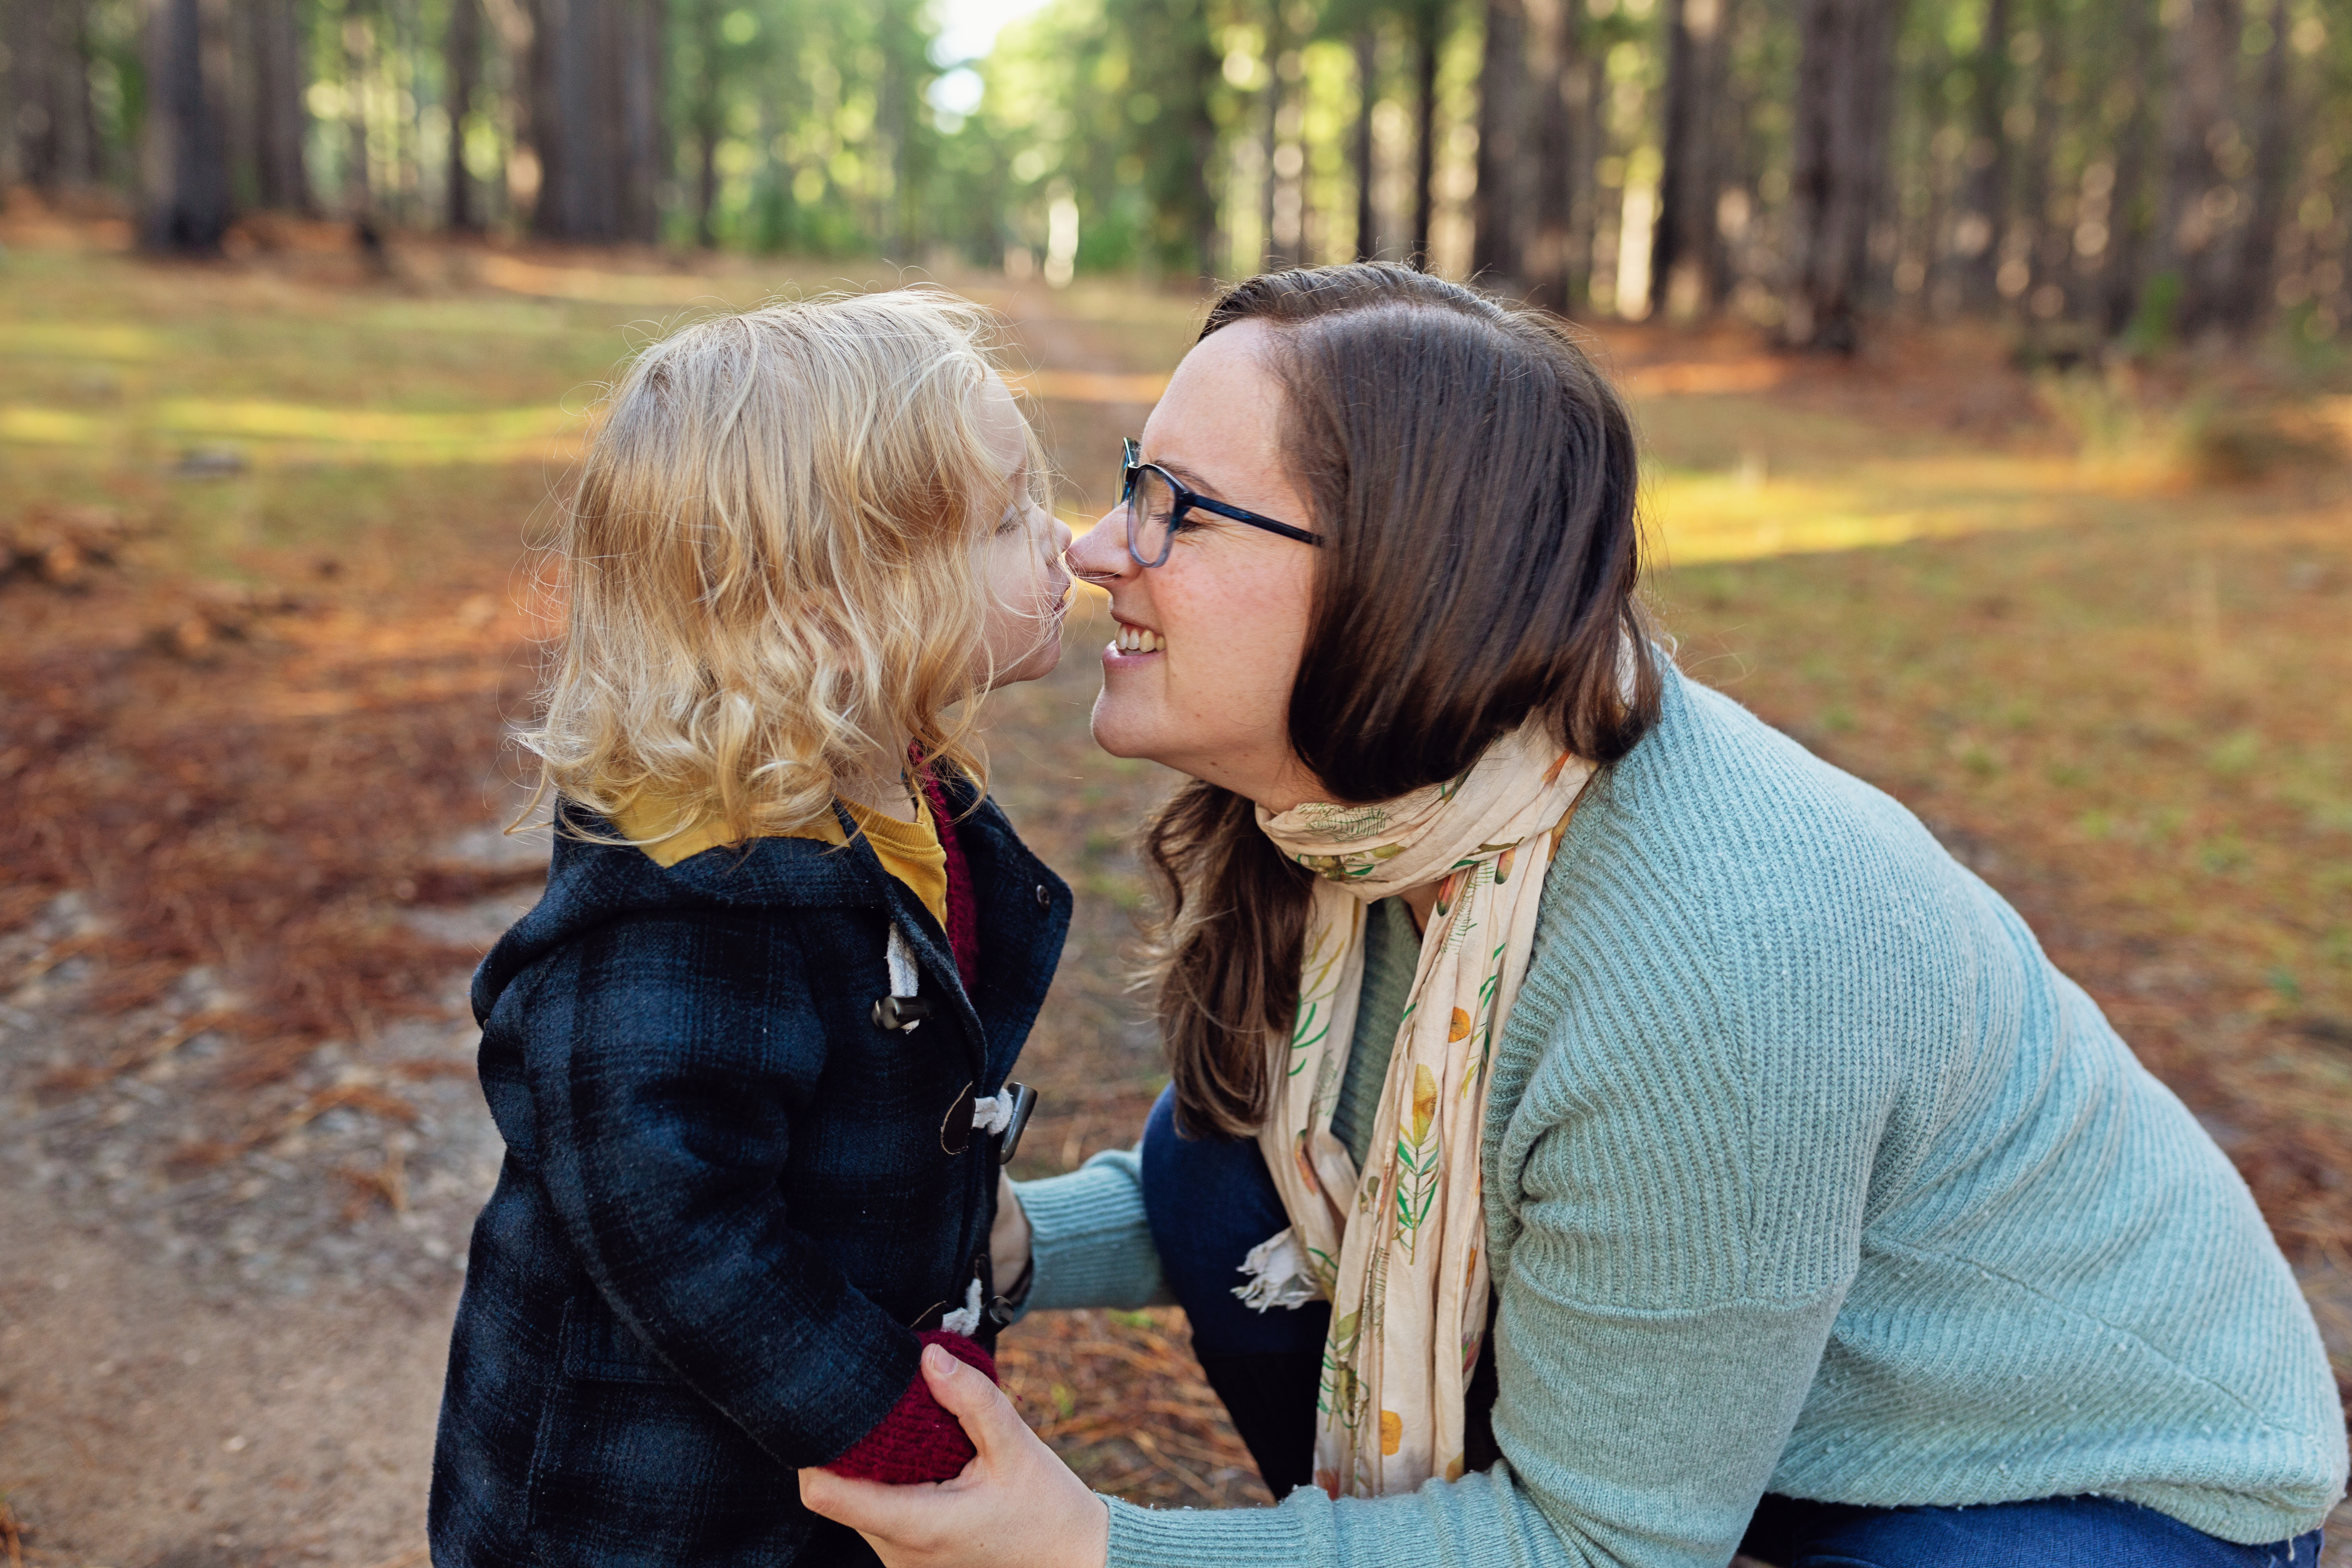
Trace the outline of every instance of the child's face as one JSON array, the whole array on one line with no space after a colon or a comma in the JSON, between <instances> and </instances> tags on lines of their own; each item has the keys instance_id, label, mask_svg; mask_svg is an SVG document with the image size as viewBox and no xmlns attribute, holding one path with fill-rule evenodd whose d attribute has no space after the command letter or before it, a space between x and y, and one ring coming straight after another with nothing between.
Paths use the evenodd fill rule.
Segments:
<instances>
[{"instance_id":1,"label":"child's face","mask_svg":"<svg viewBox=\"0 0 2352 1568\"><path fill-rule=\"evenodd\" d=\"M995 687L1041 678L1056 668L1062 650L1062 628L1071 581L1062 555L1073 540L1069 528L1033 501L1028 489L1028 430L1008 389L993 375L983 389L979 417L1003 474L1011 479L1015 500L982 544L977 563L988 592L989 612L982 636L985 653L981 673Z\"/></svg>"}]
</instances>

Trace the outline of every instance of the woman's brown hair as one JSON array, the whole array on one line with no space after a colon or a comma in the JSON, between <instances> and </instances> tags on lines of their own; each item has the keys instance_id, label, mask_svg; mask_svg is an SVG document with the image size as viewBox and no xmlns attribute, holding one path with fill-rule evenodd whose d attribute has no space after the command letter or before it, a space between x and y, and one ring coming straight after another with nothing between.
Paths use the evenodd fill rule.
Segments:
<instances>
[{"instance_id":1,"label":"woman's brown hair","mask_svg":"<svg viewBox=\"0 0 2352 1568\"><path fill-rule=\"evenodd\" d=\"M1283 450L1323 533L1304 653L1290 699L1287 725L1296 752L1339 802L1385 800L1461 774L1492 742L1538 715L1578 756L1605 765L1629 752L1655 717L1662 679L1637 601L1636 459L1623 403L1558 321L1399 265L1360 263L1265 274L1231 288L1212 307L1201 337L1248 321L1272 328L1269 368L1284 392ZM1198 780L1184 784L1145 828L1144 855L1160 885L1163 917L1155 933L1157 1005L1183 1127L1253 1133L1267 1111L1271 1047L1292 1029L1311 875L1285 858L1256 826L1252 801Z\"/></svg>"}]
</instances>

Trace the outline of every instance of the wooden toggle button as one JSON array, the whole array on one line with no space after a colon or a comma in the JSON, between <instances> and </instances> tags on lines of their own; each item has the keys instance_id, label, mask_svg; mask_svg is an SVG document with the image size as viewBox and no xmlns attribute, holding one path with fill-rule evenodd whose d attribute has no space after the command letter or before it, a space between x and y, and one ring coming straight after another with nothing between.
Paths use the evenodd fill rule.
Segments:
<instances>
[{"instance_id":1,"label":"wooden toggle button","mask_svg":"<svg viewBox=\"0 0 2352 1568\"><path fill-rule=\"evenodd\" d=\"M871 1016L874 1026L887 1031L906 1031L916 1024L933 1016L930 1001L924 997L889 995L876 999L872 1006Z\"/></svg>"},{"instance_id":2,"label":"wooden toggle button","mask_svg":"<svg viewBox=\"0 0 2352 1568\"><path fill-rule=\"evenodd\" d=\"M1039 1098L1037 1091L1025 1084L1007 1082L1003 1091L1014 1097L1009 1122L1003 1133L998 1156L1000 1165L1009 1164L1013 1160Z\"/></svg>"}]
</instances>

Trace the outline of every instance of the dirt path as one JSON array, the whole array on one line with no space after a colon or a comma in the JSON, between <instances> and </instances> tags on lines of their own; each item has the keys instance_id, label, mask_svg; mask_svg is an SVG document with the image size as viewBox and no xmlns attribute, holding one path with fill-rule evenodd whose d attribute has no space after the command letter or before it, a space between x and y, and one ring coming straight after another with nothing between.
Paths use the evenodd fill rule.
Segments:
<instances>
[{"instance_id":1,"label":"dirt path","mask_svg":"<svg viewBox=\"0 0 2352 1568\"><path fill-rule=\"evenodd\" d=\"M56 1090L59 1070L113 1055L122 1043L172 1039L209 1004L200 975L157 1007L110 1019L86 1005L100 967L71 959L16 991L0 1013L0 1186L7 1193L5 1254L16 1263L0 1285L0 1469L33 1563L131 1568L205 1568L306 1563L362 1565L416 1559L440 1374L472 1217L495 1174L499 1145L471 1078L472 1032L446 1020L404 1024L360 1048L329 1043L296 1076L296 1107L237 1152L193 1170L185 1153L208 1131L189 1120L184 1087L208 1071L220 1038L198 1032L149 1066L75 1093ZM25 947L68 940L87 915L70 895L0 953L5 971L26 967Z\"/></svg>"},{"instance_id":2,"label":"dirt path","mask_svg":"<svg viewBox=\"0 0 2352 1568\"><path fill-rule=\"evenodd\" d=\"M13 1366L6 1391L11 1418L0 1446L32 1562L222 1568L236 1563L413 1562L439 1385L434 1370L446 1339L455 1285L443 1281L420 1300L394 1302L340 1289L295 1300L252 1296L192 1306L179 1268L128 1247L45 1195L12 1200L10 1247L37 1255L46 1275L16 1279L6 1289L0 1352Z\"/></svg>"}]
</instances>

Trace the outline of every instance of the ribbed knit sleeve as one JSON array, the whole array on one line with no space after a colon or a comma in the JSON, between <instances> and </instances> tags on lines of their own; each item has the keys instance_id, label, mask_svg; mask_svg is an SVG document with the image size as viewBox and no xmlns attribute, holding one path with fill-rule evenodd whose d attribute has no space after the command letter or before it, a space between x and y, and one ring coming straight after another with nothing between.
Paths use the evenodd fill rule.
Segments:
<instances>
[{"instance_id":1,"label":"ribbed knit sleeve","mask_svg":"<svg viewBox=\"0 0 2352 1568\"><path fill-rule=\"evenodd\" d=\"M1105 1151L1067 1174L1013 1185L1032 1230L1033 1280L1020 1315L1042 1310L1099 1308L1131 1310L1169 1301L1147 1220L1141 1190L1138 1151Z\"/></svg>"},{"instance_id":2,"label":"ribbed knit sleeve","mask_svg":"<svg viewBox=\"0 0 2352 1568\"><path fill-rule=\"evenodd\" d=\"M1449 1568L1580 1568L1602 1562L1563 1541L1527 1494L1515 1485L1507 1466L1451 1484L1434 1483L1409 1495L1374 1500L1330 1500L1314 1488L1301 1488L1277 1507L1231 1510L1154 1510L1110 1500L1109 1568L1401 1568L1404 1565L1445 1564Z\"/></svg>"}]
</instances>

